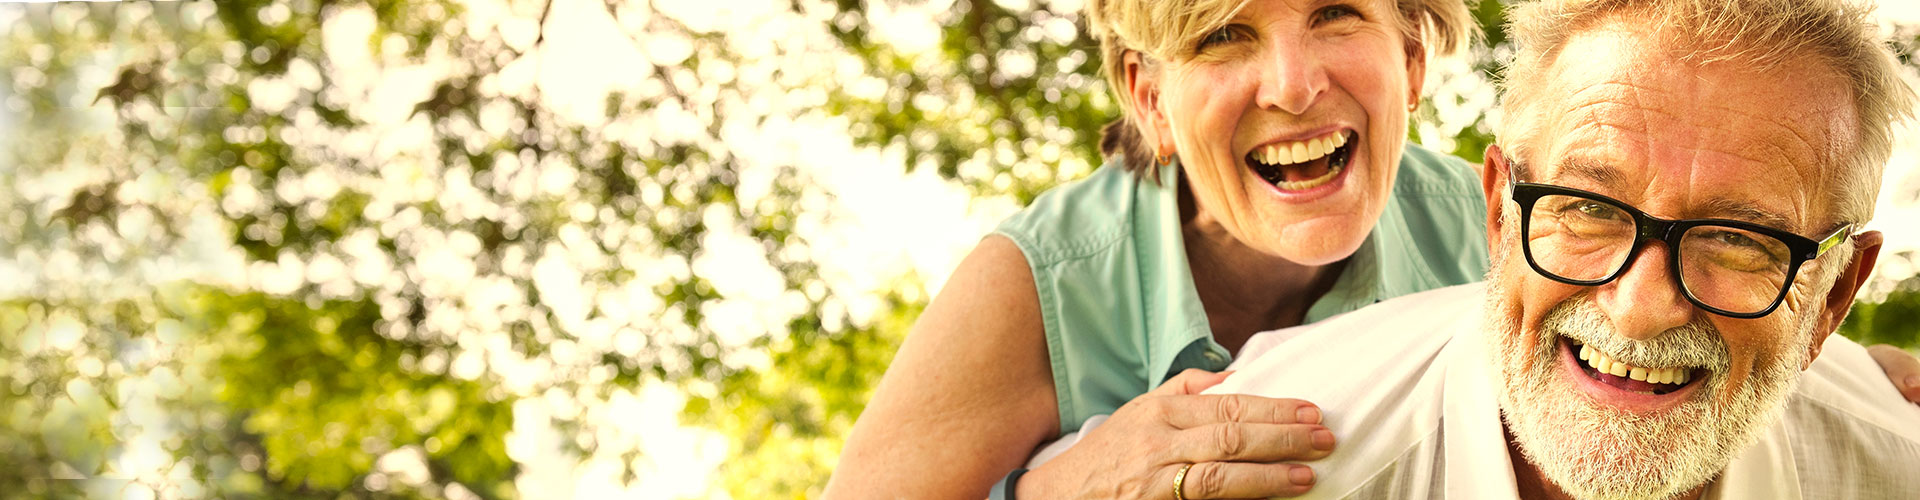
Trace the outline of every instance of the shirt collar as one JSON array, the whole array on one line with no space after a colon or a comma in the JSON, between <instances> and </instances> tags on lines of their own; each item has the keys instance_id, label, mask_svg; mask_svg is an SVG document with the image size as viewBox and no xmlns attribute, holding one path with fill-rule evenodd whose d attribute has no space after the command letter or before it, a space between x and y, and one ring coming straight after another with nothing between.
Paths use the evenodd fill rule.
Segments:
<instances>
[{"instance_id":1,"label":"shirt collar","mask_svg":"<svg viewBox=\"0 0 1920 500\"><path fill-rule=\"evenodd\" d=\"M1476 320L1472 327L1459 330L1447 346L1445 355L1449 361L1443 403L1443 426L1446 499L1517 500L1517 484L1498 405L1492 358L1487 353L1484 327Z\"/></svg>"},{"instance_id":2,"label":"shirt collar","mask_svg":"<svg viewBox=\"0 0 1920 500\"><path fill-rule=\"evenodd\" d=\"M1791 431L1781 418L1764 431L1757 442L1749 446L1739 454L1724 472L1709 488L1703 499L1725 499L1770 498L1785 500L1797 500L1801 498L1801 482L1798 477L1796 461L1791 445Z\"/></svg>"},{"instance_id":3,"label":"shirt collar","mask_svg":"<svg viewBox=\"0 0 1920 500\"><path fill-rule=\"evenodd\" d=\"M1329 292L1311 304L1304 321L1310 323L1355 310L1385 299L1445 286L1432 272L1419 253L1420 247L1410 229L1403 210L1398 190L1387 197L1380 217L1362 244L1346 261L1345 267Z\"/></svg>"},{"instance_id":4,"label":"shirt collar","mask_svg":"<svg viewBox=\"0 0 1920 500\"><path fill-rule=\"evenodd\" d=\"M1142 177L1136 180L1131 232L1138 255L1140 290L1144 297L1144 324L1148 333L1144 342L1149 354L1148 373L1142 374L1152 388L1159 386L1171 373L1176 364L1214 369L1224 368L1232 356L1214 341L1205 311L1198 297L1185 251L1178 202L1179 168L1161 167L1157 184Z\"/></svg>"}]
</instances>

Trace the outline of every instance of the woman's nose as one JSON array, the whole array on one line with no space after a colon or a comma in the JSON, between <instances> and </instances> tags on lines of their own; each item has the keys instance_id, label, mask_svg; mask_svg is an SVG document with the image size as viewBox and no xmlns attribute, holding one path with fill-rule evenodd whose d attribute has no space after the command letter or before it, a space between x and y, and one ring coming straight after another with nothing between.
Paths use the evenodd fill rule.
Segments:
<instances>
[{"instance_id":1,"label":"woman's nose","mask_svg":"<svg viewBox=\"0 0 1920 500\"><path fill-rule=\"evenodd\" d=\"M1276 41L1268 50L1262 66L1257 102L1261 107L1271 108L1297 115L1306 113L1328 86L1328 78L1319 58L1307 44L1298 39L1287 38Z\"/></svg>"}]
</instances>

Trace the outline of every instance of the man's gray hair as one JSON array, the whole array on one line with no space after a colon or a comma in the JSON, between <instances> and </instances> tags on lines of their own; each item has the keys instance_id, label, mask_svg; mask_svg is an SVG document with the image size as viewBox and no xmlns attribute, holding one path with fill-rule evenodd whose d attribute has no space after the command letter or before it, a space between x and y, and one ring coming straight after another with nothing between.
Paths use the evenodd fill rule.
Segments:
<instances>
[{"instance_id":1,"label":"man's gray hair","mask_svg":"<svg viewBox=\"0 0 1920 500\"><path fill-rule=\"evenodd\" d=\"M1559 51L1574 35L1615 19L1630 19L1667 48L1681 51L1681 61L1696 64L1732 62L1763 70L1809 56L1839 72L1848 85L1857 119L1858 147L1839 152L1840 158L1828 158L1833 191L1829 194L1834 222L1863 223L1871 219L1884 167L1891 155L1892 125L1913 115L1914 93L1900 78L1898 64L1871 21L1870 8L1845 0L1540 0L1512 8L1508 28L1519 50L1507 73L1501 106L1505 113L1499 144L1518 158L1525 158L1545 119L1530 107L1537 105Z\"/></svg>"}]
</instances>

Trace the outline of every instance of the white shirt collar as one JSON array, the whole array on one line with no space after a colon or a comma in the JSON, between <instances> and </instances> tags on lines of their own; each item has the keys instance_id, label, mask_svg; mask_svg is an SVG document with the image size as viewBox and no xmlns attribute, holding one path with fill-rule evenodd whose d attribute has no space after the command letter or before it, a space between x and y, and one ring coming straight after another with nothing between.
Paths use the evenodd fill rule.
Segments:
<instances>
[{"instance_id":1,"label":"white shirt collar","mask_svg":"<svg viewBox=\"0 0 1920 500\"><path fill-rule=\"evenodd\" d=\"M1475 320L1476 327L1456 332L1442 356L1448 360L1444 401L1443 434L1446 444L1443 457L1446 464L1446 499L1517 500L1517 484L1499 410L1495 382L1483 339L1484 328Z\"/></svg>"},{"instance_id":2,"label":"white shirt collar","mask_svg":"<svg viewBox=\"0 0 1920 500\"><path fill-rule=\"evenodd\" d=\"M1790 445L1790 429L1782 422L1777 422L1767 429L1756 443L1747 447L1709 487L1702 500L1727 499L1768 498L1782 500L1800 500L1802 490L1793 452Z\"/></svg>"}]
</instances>

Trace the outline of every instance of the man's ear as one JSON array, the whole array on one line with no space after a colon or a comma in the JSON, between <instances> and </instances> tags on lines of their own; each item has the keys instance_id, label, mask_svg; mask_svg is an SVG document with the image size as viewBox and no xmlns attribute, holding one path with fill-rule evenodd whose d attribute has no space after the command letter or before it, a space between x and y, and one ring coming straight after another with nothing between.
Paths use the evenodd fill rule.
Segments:
<instances>
[{"instance_id":1,"label":"man's ear","mask_svg":"<svg viewBox=\"0 0 1920 500\"><path fill-rule=\"evenodd\" d=\"M1883 244L1884 235L1878 231L1867 231L1853 236L1853 250L1849 260L1836 276L1835 282L1821 304L1821 309L1814 313L1819 315L1812 333L1814 337L1809 345L1809 352L1802 369L1806 369L1820 353L1824 340L1837 329L1848 314L1858 292L1869 278Z\"/></svg>"},{"instance_id":2,"label":"man's ear","mask_svg":"<svg viewBox=\"0 0 1920 500\"><path fill-rule=\"evenodd\" d=\"M1165 156L1175 153L1171 143L1171 128L1162 108L1160 98L1160 72L1152 67L1140 52L1128 50L1123 57L1124 73L1128 92L1131 99L1131 113L1136 127L1156 156Z\"/></svg>"},{"instance_id":3,"label":"man's ear","mask_svg":"<svg viewBox=\"0 0 1920 500\"><path fill-rule=\"evenodd\" d=\"M1510 180L1505 178L1510 172L1506 157L1497 144L1490 144L1484 152L1484 162L1480 172L1483 180L1483 194L1486 198L1488 248L1490 253L1497 251L1502 232L1502 213L1504 209L1507 191L1505 187Z\"/></svg>"}]
</instances>

